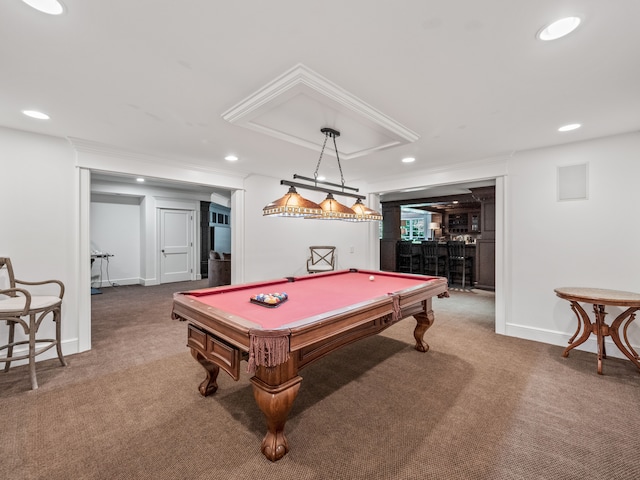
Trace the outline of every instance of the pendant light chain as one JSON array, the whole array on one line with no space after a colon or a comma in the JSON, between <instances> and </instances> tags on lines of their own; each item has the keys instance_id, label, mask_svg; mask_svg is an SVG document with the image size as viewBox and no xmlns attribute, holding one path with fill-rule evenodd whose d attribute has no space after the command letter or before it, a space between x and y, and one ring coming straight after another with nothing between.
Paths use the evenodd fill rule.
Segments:
<instances>
[{"instance_id":1,"label":"pendant light chain","mask_svg":"<svg viewBox=\"0 0 640 480\"><path fill-rule=\"evenodd\" d=\"M341 183L344 191L345 182L341 165L337 148L336 140L335 135L331 134L333 138L335 152L340 173L341 179Z\"/></svg>"},{"instance_id":2,"label":"pendant light chain","mask_svg":"<svg viewBox=\"0 0 640 480\"><path fill-rule=\"evenodd\" d=\"M314 174L314 178L317 182L318 174L322 159L324 150L325 150L327 141L330 136L333 140L335 152L339 169L341 180L341 184L344 191L345 182L343 173L339 157L336 140L336 134L328 130L325 134L325 138L323 144Z\"/></svg>"},{"instance_id":3,"label":"pendant light chain","mask_svg":"<svg viewBox=\"0 0 640 480\"><path fill-rule=\"evenodd\" d=\"M314 174L314 178L317 182L318 173L322 158L329 134L330 133L325 133L325 137L324 142L322 147L317 165ZM334 141L335 143L335 138Z\"/></svg>"}]
</instances>

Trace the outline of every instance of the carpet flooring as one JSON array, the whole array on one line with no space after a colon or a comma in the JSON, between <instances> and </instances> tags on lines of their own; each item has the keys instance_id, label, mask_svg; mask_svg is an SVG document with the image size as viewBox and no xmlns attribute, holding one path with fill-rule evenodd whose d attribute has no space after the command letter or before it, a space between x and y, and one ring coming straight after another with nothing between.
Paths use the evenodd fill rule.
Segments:
<instances>
[{"instance_id":1,"label":"carpet flooring","mask_svg":"<svg viewBox=\"0 0 640 480\"><path fill-rule=\"evenodd\" d=\"M170 320L172 292L206 286L206 281L146 287L136 286L103 288L103 294L92 297L92 351L67 356L67 368L52 359L37 363L39 389L31 392L26 367L16 367L0 375L0 478L13 479L450 479L640 479L640 373L630 362L613 358L605 360L603 376L596 374L596 355L574 350L568 358L561 358L563 348L494 334L494 298L492 293L452 291L450 299L434 299L435 324L424 335L431 348L424 354L413 350L413 319L407 318L382 333L343 348L300 371L303 381L285 429L291 452L274 464L262 456L259 445L266 430L263 417L255 403L246 369L237 383L221 371L218 393L205 399L196 390L205 373L186 348L186 323Z\"/></svg>"}]
</instances>

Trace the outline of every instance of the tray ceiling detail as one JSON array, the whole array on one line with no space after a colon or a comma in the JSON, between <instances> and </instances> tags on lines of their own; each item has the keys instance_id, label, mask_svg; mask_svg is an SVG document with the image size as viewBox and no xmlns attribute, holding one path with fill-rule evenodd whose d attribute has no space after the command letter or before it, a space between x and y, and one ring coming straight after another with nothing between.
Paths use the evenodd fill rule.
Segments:
<instances>
[{"instance_id":1,"label":"tray ceiling detail","mask_svg":"<svg viewBox=\"0 0 640 480\"><path fill-rule=\"evenodd\" d=\"M325 126L340 131L341 135L337 143L340 157L347 160L359 157L373 152L414 142L420 138L417 134L310 69L302 64L298 64L222 114L223 120L299 145L320 151L325 137L319 130ZM324 151L328 154L334 154L332 148Z\"/></svg>"}]
</instances>

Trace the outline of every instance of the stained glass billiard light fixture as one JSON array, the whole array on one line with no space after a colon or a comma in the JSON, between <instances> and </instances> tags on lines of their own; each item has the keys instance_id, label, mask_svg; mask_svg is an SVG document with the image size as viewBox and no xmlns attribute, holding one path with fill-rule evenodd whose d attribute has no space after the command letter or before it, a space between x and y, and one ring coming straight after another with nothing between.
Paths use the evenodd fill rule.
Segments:
<instances>
[{"instance_id":1,"label":"stained glass billiard light fixture","mask_svg":"<svg viewBox=\"0 0 640 480\"><path fill-rule=\"evenodd\" d=\"M325 137L313 178L305 177L294 173L293 178L311 183L308 184L281 179L280 184L290 186L289 191L281 198L269 204L263 208L263 215L298 217L314 219L358 221L373 221L382 220L382 215L366 206L361 201L367 197L356 193L359 189L345 185L344 179L336 143L336 137L340 136L340 132L331 128L326 127L321 129ZM341 177L341 184L336 184L318 179L318 173L328 138L333 138L335 152ZM305 198L298 194L296 188L322 192L327 194L326 198L319 204ZM334 198L334 194L356 198L355 204L350 208L340 203ZM340 188L340 190L331 189L320 185L325 185Z\"/></svg>"}]
</instances>

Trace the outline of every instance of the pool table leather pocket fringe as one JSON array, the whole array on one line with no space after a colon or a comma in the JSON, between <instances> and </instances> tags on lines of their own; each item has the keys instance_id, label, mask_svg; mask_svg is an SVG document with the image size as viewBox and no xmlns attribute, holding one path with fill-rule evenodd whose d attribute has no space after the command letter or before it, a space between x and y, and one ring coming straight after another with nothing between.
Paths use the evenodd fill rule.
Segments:
<instances>
[{"instance_id":1,"label":"pool table leather pocket fringe","mask_svg":"<svg viewBox=\"0 0 640 480\"><path fill-rule=\"evenodd\" d=\"M250 337L248 367L247 372L254 375L256 366L274 367L281 364L286 363L289 359L289 331L276 331L254 330L253 329L248 332Z\"/></svg>"},{"instance_id":2,"label":"pool table leather pocket fringe","mask_svg":"<svg viewBox=\"0 0 640 480\"><path fill-rule=\"evenodd\" d=\"M388 295L392 297L392 303L393 315L392 322L395 323L401 319L402 318L401 314L400 301L399 295L392 293L388 293Z\"/></svg>"}]
</instances>

